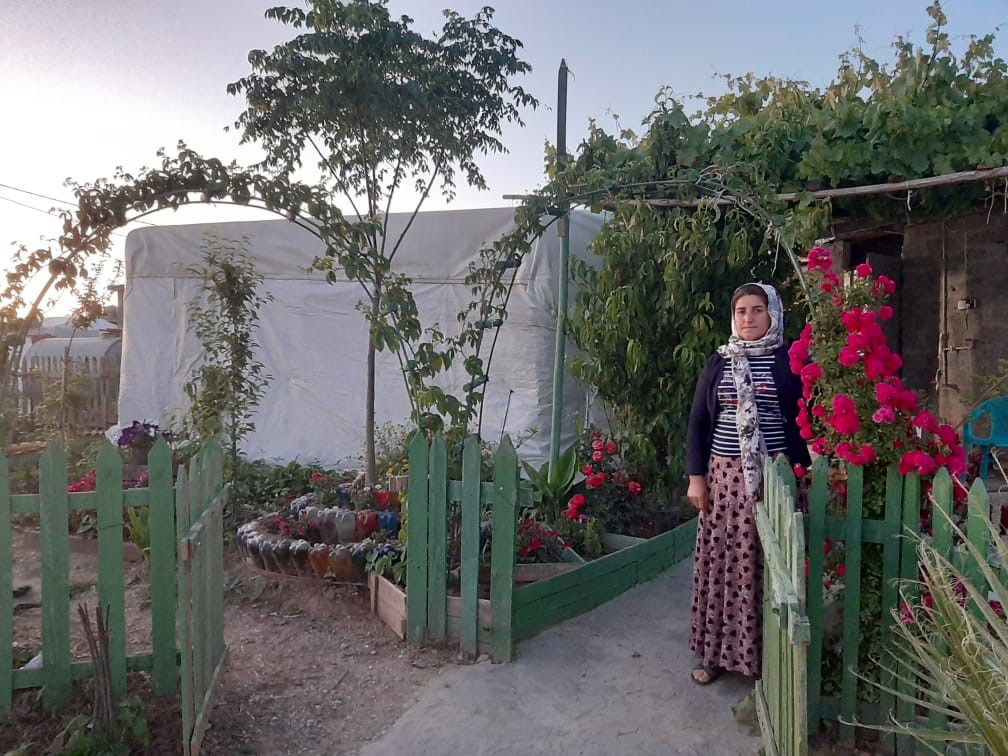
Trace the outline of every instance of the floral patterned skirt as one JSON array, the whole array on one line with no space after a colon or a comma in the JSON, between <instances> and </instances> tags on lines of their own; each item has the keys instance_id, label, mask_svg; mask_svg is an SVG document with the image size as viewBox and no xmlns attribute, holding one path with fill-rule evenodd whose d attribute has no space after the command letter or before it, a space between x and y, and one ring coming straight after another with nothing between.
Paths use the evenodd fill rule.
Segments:
<instances>
[{"instance_id":1,"label":"floral patterned skirt","mask_svg":"<svg viewBox=\"0 0 1008 756\"><path fill-rule=\"evenodd\" d=\"M755 502L746 497L742 460L711 455L707 479L710 495L709 511L698 524L693 585L690 639L690 648L705 666L740 672L748 677L759 677L761 673L763 588L763 556L755 519Z\"/></svg>"}]
</instances>

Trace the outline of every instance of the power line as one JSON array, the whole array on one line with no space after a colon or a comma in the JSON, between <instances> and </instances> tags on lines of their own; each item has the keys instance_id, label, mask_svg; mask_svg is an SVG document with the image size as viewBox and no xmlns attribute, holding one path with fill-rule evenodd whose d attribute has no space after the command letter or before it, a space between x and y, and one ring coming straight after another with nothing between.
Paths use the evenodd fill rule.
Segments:
<instances>
[{"instance_id":1,"label":"power line","mask_svg":"<svg viewBox=\"0 0 1008 756\"><path fill-rule=\"evenodd\" d=\"M52 197L28 190L2 183L0 183L0 188L8 189L33 196L39 198L55 202L59 204L70 206L74 206L74 203Z\"/></svg>"},{"instance_id":2,"label":"power line","mask_svg":"<svg viewBox=\"0 0 1008 756\"><path fill-rule=\"evenodd\" d=\"M10 189L14 191L54 202L69 207L78 207L76 203L63 200L29 190L3 183L0 183L0 188ZM23 204L11 199L0 197L2 199L37 211L49 213L49 211ZM131 222L149 226L157 226L157 224L137 219Z\"/></svg>"},{"instance_id":3,"label":"power line","mask_svg":"<svg viewBox=\"0 0 1008 756\"><path fill-rule=\"evenodd\" d=\"M0 196L0 201L5 201L24 208L45 214L50 217L55 217L52 211L24 203L4 196ZM111 234L125 238L125 235L121 233L113 231ZM48 200L52 198L44 198ZM0 186L7 186L1 184Z\"/></svg>"},{"instance_id":4,"label":"power line","mask_svg":"<svg viewBox=\"0 0 1008 756\"><path fill-rule=\"evenodd\" d=\"M0 200L12 203L21 207L43 213L53 217L52 211L37 207L6 197L0 195Z\"/></svg>"}]
</instances>

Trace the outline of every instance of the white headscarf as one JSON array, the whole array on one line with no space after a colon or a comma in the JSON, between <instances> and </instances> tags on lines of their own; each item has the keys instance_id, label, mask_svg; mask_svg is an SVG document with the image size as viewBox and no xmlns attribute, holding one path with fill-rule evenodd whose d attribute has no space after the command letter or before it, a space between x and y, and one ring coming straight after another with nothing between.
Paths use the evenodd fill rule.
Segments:
<instances>
[{"instance_id":1,"label":"white headscarf","mask_svg":"<svg viewBox=\"0 0 1008 756\"><path fill-rule=\"evenodd\" d=\"M732 335L727 344L718 349L719 354L729 360L738 400L736 419L737 430L747 494L751 499L759 494L762 481L762 470L766 455L765 441L760 430L751 373L748 358L752 356L761 356L770 354L783 345L783 307L778 293L774 287L766 284L758 283L767 295L767 308L770 319L770 325L765 335L754 341L743 340L738 334L733 310L732 315Z\"/></svg>"}]
</instances>

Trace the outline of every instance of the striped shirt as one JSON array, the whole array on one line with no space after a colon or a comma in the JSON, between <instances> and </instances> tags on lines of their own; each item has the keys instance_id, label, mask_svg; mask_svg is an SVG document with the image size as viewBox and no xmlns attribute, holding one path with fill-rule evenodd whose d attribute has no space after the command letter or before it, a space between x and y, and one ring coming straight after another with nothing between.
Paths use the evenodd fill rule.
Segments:
<instances>
[{"instance_id":1,"label":"striped shirt","mask_svg":"<svg viewBox=\"0 0 1008 756\"><path fill-rule=\"evenodd\" d=\"M752 376L759 423L768 455L786 451L786 444L777 391L772 374L774 355L748 357ZM731 371L730 361L727 361L717 390L718 408L714 429L711 453L718 456L736 458L741 457L736 420L738 398Z\"/></svg>"}]
</instances>

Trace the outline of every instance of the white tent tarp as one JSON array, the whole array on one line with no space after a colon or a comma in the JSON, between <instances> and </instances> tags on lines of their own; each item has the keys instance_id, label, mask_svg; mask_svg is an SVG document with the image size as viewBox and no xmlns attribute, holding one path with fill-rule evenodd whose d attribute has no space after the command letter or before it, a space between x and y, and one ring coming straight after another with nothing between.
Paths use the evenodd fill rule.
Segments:
<instances>
[{"instance_id":1,"label":"white tent tarp","mask_svg":"<svg viewBox=\"0 0 1008 756\"><path fill-rule=\"evenodd\" d=\"M200 279L188 270L202 265L201 248L210 236L231 240L247 239L249 255L264 281L262 292L274 298L260 309L257 356L272 379L254 417L255 429L241 449L248 458L279 462L316 460L328 465L358 466L363 447L367 322L356 306L364 297L361 286L342 277L330 285L320 272L307 270L324 247L314 235L290 222L278 220L143 228L130 233L127 240L122 373L119 401L120 425L142 418L166 423L185 412L184 386L200 359L201 345L187 324L187 307L200 293ZM539 431L521 447L521 458L536 462L548 457L555 335L559 238L552 228L545 232L520 267L490 366L482 426L482 437L496 441L504 431L514 438ZM512 208L423 212L416 217L393 263L393 269L413 279L412 290L425 327L437 323L446 334L458 331L457 316L472 298L464 279L480 248L514 229ZM407 423L411 412L397 358L385 351L377 354L376 423ZM571 223L571 254L584 259L604 220L598 215L575 211ZM585 412L585 391L568 374L564 390L564 446L574 440L574 419ZM456 393L469 378L457 364L441 383ZM388 237L396 239L409 215L390 215Z\"/></svg>"}]
</instances>

